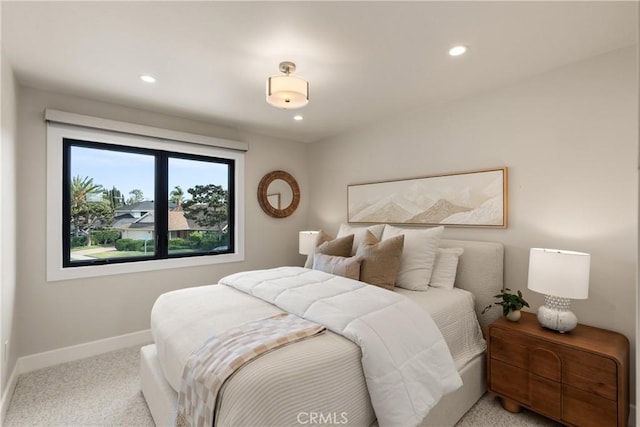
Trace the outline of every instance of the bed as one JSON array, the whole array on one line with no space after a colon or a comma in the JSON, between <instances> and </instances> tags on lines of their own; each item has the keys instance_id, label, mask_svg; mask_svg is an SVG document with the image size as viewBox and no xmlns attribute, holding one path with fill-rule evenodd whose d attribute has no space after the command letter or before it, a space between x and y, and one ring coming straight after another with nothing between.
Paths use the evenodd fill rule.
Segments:
<instances>
[{"instance_id":1,"label":"bed","mask_svg":"<svg viewBox=\"0 0 640 427\"><path fill-rule=\"evenodd\" d=\"M353 425L375 425L376 419L362 371L353 367L360 364L361 355L360 348L340 335L328 332L319 337L302 341L270 352L251 362L238 371L224 384L216 413L218 425L263 425L308 424L312 413L333 414L332 422ZM499 243L442 239L439 244L443 248L463 247L464 251L459 260L454 290L431 289L424 293L399 288L395 291L413 301L429 313L442 333L464 385L442 398L423 421L423 425L454 425L485 391L485 359L481 328L491 322L499 313L480 315L480 310L492 301L492 296L503 286L503 246ZM184 289L166 294L155 304L152 316L152 327L155 343L141 349L141 388L156 425L175 425L177 398L184 361L208 336L240 322L247 316L265 317L282 312L276 307L225 286L216 285ZM349 414L347 419L338 418L345 413ZM287 412L298 414L295 420Z\"/></svg>"}]
</instances>

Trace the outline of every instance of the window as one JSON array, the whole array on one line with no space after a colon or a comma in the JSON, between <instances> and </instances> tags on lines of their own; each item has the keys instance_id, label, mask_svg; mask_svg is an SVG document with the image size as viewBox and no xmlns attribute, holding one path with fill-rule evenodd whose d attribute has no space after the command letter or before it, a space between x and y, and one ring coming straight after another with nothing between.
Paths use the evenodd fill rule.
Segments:
<instances>
[{"instance_id":1,"label":"window","mask_svg":"<svg viewBox=\"0 0 640 427\"><path fill-rule=\"evenodd\" d=\"M233 190L234 160L136 148L63 138L63 237L64 266L68 267L173 258L211 254L215 255L233 252Z\"/></svg>"},{"instance_id":2,"label":"window","mask_svg":"<svg viewBox=\"0 0 640 427\"><path fill-rule=\"evenodd\" d=\"M50 281L63 279L237 261L243 259L243 222L242 179L244 155L243 151L203 145L200 138L198 144L141 135L80 127L50 122L48 126L47 276ZM143 131L163 132L161 129L141 127Z\"/></svg>"}]
</instances>

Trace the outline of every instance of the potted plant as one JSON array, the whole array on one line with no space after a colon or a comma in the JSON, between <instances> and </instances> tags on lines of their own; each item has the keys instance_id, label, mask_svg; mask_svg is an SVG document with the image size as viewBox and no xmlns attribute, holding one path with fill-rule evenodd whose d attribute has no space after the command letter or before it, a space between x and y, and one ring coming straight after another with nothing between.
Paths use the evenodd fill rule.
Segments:
<instances>
[{"instance_id":1,"label":"potted plant","mask_svg":"<svg viewBox=\"0 0 640 427\"><path fill-rule=\"evenodd\" d=\"M503 315L512 321L518 321L521 315L520 311L524 306L529 307L529 304L524 299L520 290L515 294L510 293L510 288L504 288L501 293L494 296L498 301L485 307L481 314L483 314L495 305L501 305L503 308Z\"/></svg>"}]
</instances>

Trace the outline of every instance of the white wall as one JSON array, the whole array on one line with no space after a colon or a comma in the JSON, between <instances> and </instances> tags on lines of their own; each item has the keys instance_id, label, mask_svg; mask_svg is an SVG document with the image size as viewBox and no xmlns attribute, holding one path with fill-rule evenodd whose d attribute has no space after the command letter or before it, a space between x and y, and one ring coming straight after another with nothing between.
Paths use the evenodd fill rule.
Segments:
<instances>
[{"instance_id":1,"label":"white wall","mask_svg":"<svg viewBox=\"0 0 640 427\"><path fill-rule=\"evenodd\" d=\"M284 141L199 122L68 96L21 87L18 111L18 133L19 139L18 162L19 202L17 262L18 280L17 311L19 319L19 355L23 356L136 331L148 329L150 310L154 301L161 293L185 287L215 283L220 277L236 271L282 265L300 264L302 260L297 250L297 234L306 225L308 184L306 166L307 147L303 144ZM246 177L246 235L245 262L236 263L48 283L45 277L45 247L44 242L46 218L45 203L46 176L45 123L42 116L46 107L70 112L211 136L246 141L250 147L245 159ZM291 217L283 219L270 218L260 210L256 195L258 183L263 175L275 169L284 169L297 178L303 195L299 208Z\"/></svg>"},{"instance_id":2,"label":"white wall","mask_svg":"<svg viewBox=\"0 0 640 427\"><path fill-rule=\"evenodd\" d=\"M16 187L17 113L17 103L18 89L14 74L3 53L0 59L1 65L1 116L0 121L1 133L0 156L0 218L0 365L0 397L4 394L8 379L15 365L17 358L17 347L15 341L16 335L14 317L14 308L16 288L16 206L17 198ZM4 355L4 341L10 341L6 361Z\"/></svg>"},{"instance_id":3,"label":"white wall","mask_svg":"<svg viewBox=\"0 0 640 427\"><path fill-rule=\"evenodd\" d=\"M637 225L638 94L637 79L638 71L634 47L616 51L559 69L514 85L431 109L416 110L379 121L366 128L311 145L309 153L311 197L308 226L336 233L339 223L346 221L347 184L352 184L503 166L509 167L509 224L507 229L446 228L445 237L504 242L506 247L505 284L512 289L521 289L534 310L543 303L542 296L527 290L528 253L531 247L546 247L584 251L592 254L589 300L572 301L572 308L582 323L619 331L631 339L634 362Z\"/></svg>"}]
</instances>

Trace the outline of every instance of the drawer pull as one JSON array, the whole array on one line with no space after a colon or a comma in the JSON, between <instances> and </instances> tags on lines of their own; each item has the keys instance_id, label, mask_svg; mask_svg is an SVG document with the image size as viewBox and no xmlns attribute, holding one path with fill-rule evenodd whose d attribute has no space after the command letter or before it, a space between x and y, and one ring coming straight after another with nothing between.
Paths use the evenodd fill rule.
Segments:
<instances>
[{"instance_id":1,"label":"drawer pull","mask_svg":"<svg viewBox=\"0 0 640 427\"><path fill-rule=\"evenodd\" d=\"M535 374L553 381L561 381L561 368L562 364L560 356L553 351L545 348L540 347L532 349L530 360L530 371Z\"/></svg>"}]
</instances>

